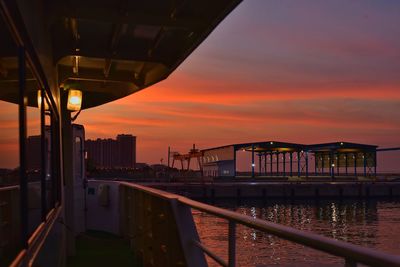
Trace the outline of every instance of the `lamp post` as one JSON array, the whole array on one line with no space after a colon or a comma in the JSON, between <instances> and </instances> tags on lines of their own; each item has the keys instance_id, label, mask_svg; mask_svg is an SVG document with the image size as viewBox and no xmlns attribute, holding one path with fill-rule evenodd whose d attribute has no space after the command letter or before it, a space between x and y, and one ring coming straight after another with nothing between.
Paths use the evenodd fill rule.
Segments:
<instances>
[{"instance_id":1,"label":"lamp post","mask_svg":"<svg viewBox=\"0 0 400 267\"><path fill-rule=\"evenodd\" d=\"M72 123L77 117L81 110L83 93L79 90L70 88L69 90L62 90L60 93L61 101L61 122L63 131L62 138L62 144L64 179L65 186L64 189L64 196L65 210L64 208L65 225L70 229L74 230L75 226L74 217L75 219L74 196L74 181L73 164L74 160L73 151L73 136ZM76 250L75 243L75 235L71 232L67 232L66 239L67 255L74 255ZM77 112L72 119L71 117L71 112Z\"/></svg>"}]
</instances>

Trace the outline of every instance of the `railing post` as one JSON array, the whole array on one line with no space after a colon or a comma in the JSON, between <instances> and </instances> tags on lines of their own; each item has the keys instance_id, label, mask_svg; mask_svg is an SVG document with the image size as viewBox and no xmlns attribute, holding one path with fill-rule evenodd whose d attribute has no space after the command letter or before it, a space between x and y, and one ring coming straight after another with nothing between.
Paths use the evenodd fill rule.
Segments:
<instances>
[{"instance_id":1,"label":"railing post","mask_svg":"<svg viewBox=\"0 0 400 267\"><path fill-rule=\"evenodd\" d=\"M235 222L230 220L229 223L229 228L228 235L229 233L228 256L228 266L231 267L235 267L236 265L236 224Z\"/></svg>"},{"instance_id":2,"label":"railing post","mask_svg":"<svg viewBox=\"0 0 400 267\"><path fill-rule=\"evenodd\" d=\"M18 77L19 81L19 114L18 112L19 120L19 162L20 166L19 171L20 199L20 240L22 248L28 248L28 238L29 240L28 232L29 224L28 209L28 181L26 168L27 162L27 147L26 143L27 135L27 125L26 90L26 70L25 47L19 47L18 63L19 75Z\"/></svg>"}]
</instances>

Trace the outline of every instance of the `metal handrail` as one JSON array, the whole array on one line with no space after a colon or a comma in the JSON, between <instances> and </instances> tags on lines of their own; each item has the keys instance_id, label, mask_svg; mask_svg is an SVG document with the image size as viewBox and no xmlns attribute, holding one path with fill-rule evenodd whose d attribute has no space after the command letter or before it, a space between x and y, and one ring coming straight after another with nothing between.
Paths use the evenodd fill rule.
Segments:
<instances>
[{"instance_id":1,"label":"metal handrail","mask_svg":"<svg viewBox=\"0 0 400 267\"><path fill-rule=\"evenodd\" d=\"M49 211L46 217L46 221L41 223L36 229L29 239L27 248L21 250L16 257L9 266L12 267L17 267L22 265L22 263L26 263L27 266L31 267L38 254L51 230L53 226L60 214L63 206L57 206Z\"/></svg>"},{"instance_id":2,"label":"metal handrail","mask_svg":"<svg viewBox=\"0 0 400 267\"><path fill-rule=\"evenodd\" d=\"M163 198L173 198L182 204L186 205L194 209L228 220L230 225L237 223L278 237L299 244L346 259L346 266L356 266L356 262L372 266L377 266L400 267L400 256L393 255L341 241L286 226L270 222L221 208L213 206L189 199L185 197L140 185L124 182L120 182L120 184L129 187ZM203 249L207 254L208 249L202 244L198 243L199 247ZM230 241L234 240L234 231L230 231ZM229 259L229 266L234 266L234 260ZM228 254L230 258L235 255Z\"/></svg>"},{"instance_id":3,"label":"metal handrail","mask_svg":"<svg viewBox=\"0 0 400 267\"><path fill-rule=\"evenodd\" d=\"M19 189L19 185L13 185L15 186L10 186L0 187L0 191L7 191Z\"/></svg>"},{"instance_id":4,"label":"metal handrail","mask_svg":"<svg viewBox=\"0 0 400 267\"><path fill-rule=\"evenodd\" d=\"M201 249L210 257L219 264L224 267L229 267L229 264L222 259L214 253L208 248L203 244L200 242L196 240L193 240L193 243Z\"/></svg>"},{"instance_id":5,"label":"metal handrail","mask_svg":"<svg viewBox=\"0 0 400 267\"><path fill-rule=\"evenodd\" d=\"M296 243L343 258L347 260L353 261L373 266L400 266L400 256L397 256L352 244L297 229L256 218L206 204L191 200L181 196L178 201L195 209L211 214L215 216L247 226L254 229L259 230Z\"/></svg>"}]
</instances>

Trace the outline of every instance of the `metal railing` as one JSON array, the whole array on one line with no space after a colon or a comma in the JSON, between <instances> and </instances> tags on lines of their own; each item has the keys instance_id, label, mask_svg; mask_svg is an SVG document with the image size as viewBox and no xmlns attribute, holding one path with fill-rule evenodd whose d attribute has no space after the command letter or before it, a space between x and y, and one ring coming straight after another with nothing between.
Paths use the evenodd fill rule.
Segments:
<instances>
[{"instance_id":1,"label":"metal railing","mask_svg":"<svg viewBox=\"0 0 400 267\"><path fill-rule=\"evenodd\" d=\"M9 186L7 187L0 187L0 258L6 257L11 259L11 258L16 252L18 248L19 242L19 224L20 222L19 217L20 217L19 210L19 186Z\"/></svg>"},{"instance_id":2,"label":"metal railing","mask_svg":"<svg viewBox=\"0 0 400 267\"><path fill-rule=\"evenodd\" d=\"M6 187L0 187L0 256L7 256L7 261L10 261L10 267L26 266L35 266L34 262L40 252L43 245L53 226L60 214L62 207L58 204L47 213L45 218L35 229L28 239L26 247L21 247L20 226L20 212L19 208L20 194L20 190L19 186L10 186ZM0 262L0 265L3 266L4 262Z\"/></svg>"},{"instance_id":3,"label":"metal railing","mask_svg":"<svg viewBox=\"0 0 400 267\"><path fill-rule=\"evenodd\" d=\"M29 238L27 247L19 251L18 255L17 255L9 266L12 267L17 267L24 266L31 267L36 265L34 263L44 244L48 236L61 212L62 208L61 206L57 206L50 210L46 216L46 218L36 229L33 234Z\"/></svg>"},{"instance_id":4,"label":"metal railing","mask_svg":"<svg viewBox=\"0 0 400 267\"><path fill-rule=\"evenodd\" d=\"M267 221L209 205L201 203L180 196L179 201L193 208L229 221L229 264L225 262L220 266L227 266L231 267L235 266L233 257L235 257L235 244L233 240L235 235L235 224L240 224L281 238L299 244L345 259L345 266L356 266L359 262L371 266L400 266L400 257L377 251L319 235L299 230L289 227L273 223Z\"/></svg>"},{"instance_id":5,"label":"metal railing","mask_svg":"<svg viewBox=\"0 0 400 267\"><path fill-rule=\"evenodd\" d=\"M193 239L192 243L217 262L220 266L232 267L236 266L236 225L239 224L276 236L280 238L318 250L345 259L345 267L356 266L360 263L370 266L400 266L400 256L393 255L367 248L304 231L298 230L294 228L270 222L221 208L216 207L163 191L131 183L121 182L121 185L131 188L161 199L173 199L182 205L179 206L192 208L229 221L228 242L228 262L225 261L208 248L197 239Z\"/></svg>"}]
</instances>

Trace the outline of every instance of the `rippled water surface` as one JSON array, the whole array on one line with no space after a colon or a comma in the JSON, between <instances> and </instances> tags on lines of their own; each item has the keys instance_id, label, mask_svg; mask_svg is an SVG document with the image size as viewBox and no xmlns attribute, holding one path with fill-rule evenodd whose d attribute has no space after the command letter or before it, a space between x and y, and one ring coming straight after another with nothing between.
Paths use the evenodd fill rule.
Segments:
<instances>
[{"instance_id":1,"label":"rippled water surface","mask_svg":"<svg viewBox=\"0 0 400 267\"><path fill-rule=\"evenodd\" d=\"M389 200L381 201L363 200L341 201L336 200L332 201L306 202L260 202L256 201L246 202L236 205L231 202L224 202L214 203L215 205L237 211L237 212L277 223L320 234L337 239L395 254L400 254L400 201ZM240 225L237 228L237 266L272 266L276 265L285 266L343 266L343 260L339 258L299 245ZM201 240L218 255L227 260L227 241L228 225L226 221L201 212L193 211ZM219 266L209 259L209 266Z\"/></svg>"}]
</instances>

